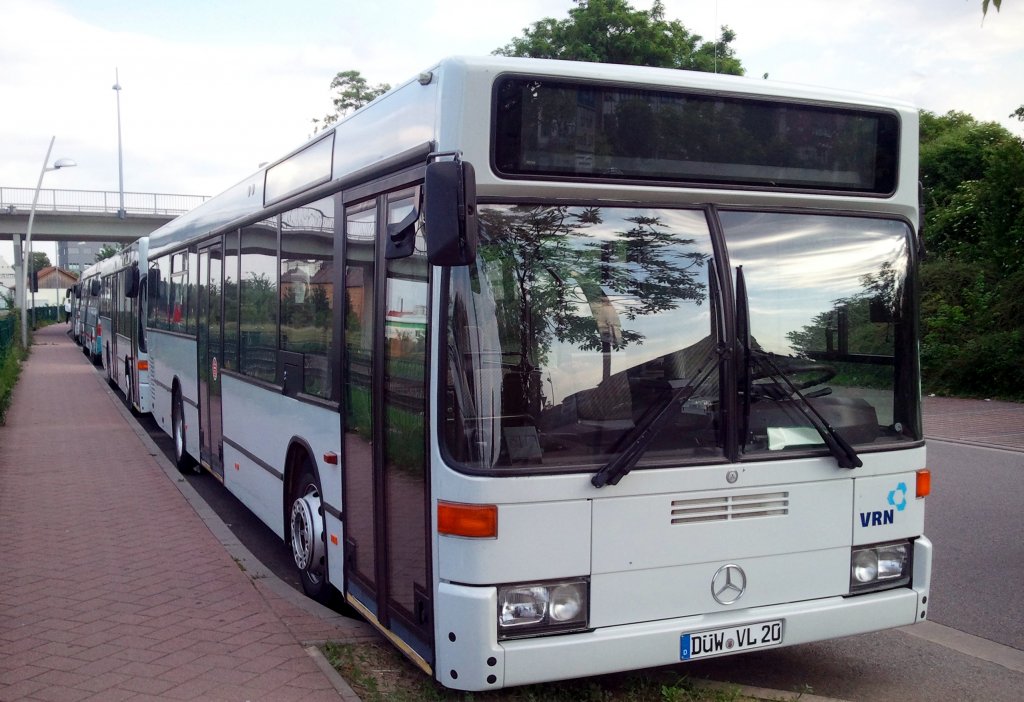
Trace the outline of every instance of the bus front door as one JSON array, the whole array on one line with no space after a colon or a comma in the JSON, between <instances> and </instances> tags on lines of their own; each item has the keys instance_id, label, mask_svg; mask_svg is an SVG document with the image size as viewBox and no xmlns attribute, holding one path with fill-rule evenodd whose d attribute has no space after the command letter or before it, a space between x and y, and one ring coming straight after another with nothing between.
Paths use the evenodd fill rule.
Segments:
<instances>
[{"instance_id":1,"label":"bus front door","mask_svg":"<svg viewBox=\"0 0 1024 702\"><path fill-rule=\"evenodd\" d=\"M198 374L200 409L200 460L217 476L223 481L222 444L222 414L220 365L222 361L222 333L221 284L223 253L221 243L217 243L199 250L198 345Z\"/></svg>"},{"instance_id":2,"label":"bus front door","mask_svg":"<svg viewBox=\"0 0 1024 702\"><path fill-rule=\"evenodd\" d=\"M366 611L375 623L403 641L425 669L433 666L432 582L429 531L430 524L426 421L428 377L427 330L429 292L428 267L421 240L412 256L386 261L378 242L385 242L386 224L400 222L414 207L416 189L407 189L346 208L344 366L343 370L344 510L346 517L346 593L356 606Z\"/></svg>"}]
</instances>

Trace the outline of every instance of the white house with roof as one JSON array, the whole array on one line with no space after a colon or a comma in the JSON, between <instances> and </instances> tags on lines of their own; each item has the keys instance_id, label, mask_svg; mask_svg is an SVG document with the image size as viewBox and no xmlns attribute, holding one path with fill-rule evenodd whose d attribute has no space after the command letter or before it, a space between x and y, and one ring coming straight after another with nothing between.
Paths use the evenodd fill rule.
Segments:
<instances>
[{"instance_id":1,"label":"white house with roof","mask_svg":"<svg viewBox=\"0 0 1024 702\"><path fill-rule=\"evenodd\" d=\"M0 309L6 308L8 297L13 302L15 291L16 277L14 268L0 255Z\"/></svg>"}]
</instances>

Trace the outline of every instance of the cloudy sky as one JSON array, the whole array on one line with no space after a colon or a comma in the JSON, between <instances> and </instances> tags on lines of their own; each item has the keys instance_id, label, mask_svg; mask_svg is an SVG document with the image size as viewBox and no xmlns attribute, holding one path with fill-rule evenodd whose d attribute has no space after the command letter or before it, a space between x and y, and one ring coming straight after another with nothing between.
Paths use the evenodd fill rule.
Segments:
<instances>
[{"instance_id":1,"label":"cloudy sky","mask_svg":"<svg viewBox=\"0 0 1024 702\"><path fill-rule=\"evenodd\" d=\"M50 136L57 136L52 158L75 158L79 167L46 175L44 188L118 190L115 70L119 70L125 191L215 195L269 161L302 144L312 133L311 120L330 109L329 83L336 72L356 68L371 82L401 83L446 54L488 54L542 17L564 18L572 0L288 0L0 0L0 187L34 187ZM1007 118L1024 100L1024 0L1008 0L982 22L981 0L664 0L667 17L678 19L691 31L711 39L722 24L738 33L733 45L749 76L898 97L935 112L957 110L1000 123L1024 136L1024 123ZM10 244L0 242L0 255L11 261ZM633 0L636 8L649 8L649 0Z\"/></svg>"}]
</instances>

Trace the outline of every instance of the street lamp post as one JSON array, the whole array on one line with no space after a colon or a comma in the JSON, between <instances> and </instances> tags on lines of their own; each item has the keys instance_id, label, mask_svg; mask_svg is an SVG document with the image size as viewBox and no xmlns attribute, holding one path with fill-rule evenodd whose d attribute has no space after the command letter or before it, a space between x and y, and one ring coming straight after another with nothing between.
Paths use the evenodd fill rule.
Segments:
<instances>
[{"instance_id":1,"label":"street lamp post","mask_svg":"<svg viewBox=\"0 0 1024 702\"><path fill-rule=\"evenodd\" d=\"M73 167L78 164L72 159L59 159L55 161L52 167L48 166L50 156L55 139L53 135L49 144L34 194L27 225L25 249L26 248L25 266L30 274L25 276L24 285L28 286L31 274L34 270L32 259L32 243L31 236L35 213L43 179L46 172L67 167ZM28 295L22 293L21 326L22 344L24 348L28 347L27 307Z\"/></svg>"},{"instance_id":2,"label":"street lamp post","mask_svg":"<svg viewBox=\"0 0 1024 702\"><path fill-rule=\"evenodd\" d=\"M119 83L118 69L115 68L115 83L111 88L116 92L117 98L118 151L119 183L119 207L117 215L119 219L126 219L126 212L124 202L123 167L121 128L120 95L121 87Z\"/></svg>"}]
</instances>

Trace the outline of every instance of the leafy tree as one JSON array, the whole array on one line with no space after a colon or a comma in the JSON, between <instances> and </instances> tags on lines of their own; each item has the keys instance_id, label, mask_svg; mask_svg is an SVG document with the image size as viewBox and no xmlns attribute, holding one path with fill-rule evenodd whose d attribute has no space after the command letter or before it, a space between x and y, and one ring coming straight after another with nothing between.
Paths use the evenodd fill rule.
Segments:
<instances>
[{"instance_id":1,"label":"leafy tree","mask_svg":"<svg viewBox=\"0 0 1024 702\"><path fill-rule=\"evenodd\" d=\"M121 251L123 247L106 243L95 256L95 262L103 261L116 255Z\"/></svg>"},{"instance_id":2,"label":"leafy tree","mask_svg":"<svg viewBox=\"0 0 1024 702\"><path fill-rule=\"evenodd\" d=\"M701 36L690 32L677 20L665 20L663 1L655 0L650 10L637 10L624 0L574 0L577 6L569 10L567 19L544 18L523 31L523 35L493 52L499 55L650 66L742 75L744 71L731 46L736 34L724 25L717 42L705 41Z\"/></svg>"},{"instance_id":3,"label":"leafy tree","mask_svg":"<svg viewBox=\"0 0 1024 702\"><path fill-rule=\"evenodd\" d=\"M980 123L965 113L951 112L940 117L924 111L921 121L921 178L925 188L926 218L925 235L930 255L922 266L922 364L925 386L934 391L1024 398L1024 366L1018 361L1024 353L1024 231L1024 142L995 123Z\"/></svg>"},{"instance_id":4,"label":"leafy tree","mask_svg":"<svg viewBox=\"0 0 1024 702\"><path fill-rule=\"evenodd\" d=\"M1001 9L1001 4L1002 0L982 0L983 16L986 16L990 4L996 8L997 12Z\"/></svg>"},{"instance_id":5,"label":"leafy tree","mask_svg":"<svg viewBox=\"0 0 1024 702\"><path fill-rule=\"evenodd\" d=\"M920 171L925 191L927 241L932 252L944 256L974 261L984 261L1001 268L1004 275L1019 269L1024 263L1024 142L996 123L978 123L971 115L952 111L941 117L922 111Z\"/></svg>"},{"instance_id":6,"label":"leafy tree","mask_svg":"<svg viewBox=\"0 0 1024 702\"><path fill-rule=\"evenodd\" d=\"M30 264L30 271L39 271L52 265L50 260L45 252L33 251L31 255Z\"/></svg>"},{"instance_id":7,"label":"leafy tree","mask_svg":"<svg viewBox=\"0 0 1024 702\"><path fill-rule=\"evenodd\" d=\"M334 107L334 112L326 114L322 119L313 118L314 133L327 128L346 115L360 108L392 88L388 83L382 83L371 86L358 70L350 70L337 73L329 86L334 93L332 100Z\"/></svg>"}]
</instances>

